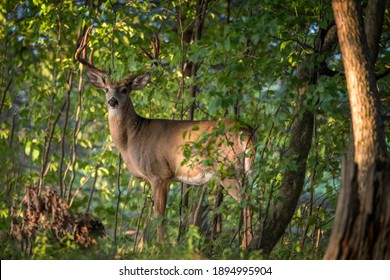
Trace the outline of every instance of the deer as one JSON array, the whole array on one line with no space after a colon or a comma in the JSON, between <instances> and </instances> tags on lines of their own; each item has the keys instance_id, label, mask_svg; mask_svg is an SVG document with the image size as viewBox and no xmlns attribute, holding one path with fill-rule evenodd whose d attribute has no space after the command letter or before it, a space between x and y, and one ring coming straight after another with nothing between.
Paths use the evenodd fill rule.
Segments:
<instances>
[{"instance_id":1,"label":"deer","mask_svg":"<svg viewBox=\"0 0 390 280\"><path fill-rule=\"evenodd\" d=\"M103 71L92 64L92 50L88 62L87 53L88 38L93 26L90 25L81 41L75 55L77 61L87 68L87 78L94 87L104 90L108 109L108 124L112 140L132 176L150 183L152 193L154 218L162 218L163 222L157 224L157 243L164 243L165 237L165 213L170 183L175 182L180 182L192 185L204 185L221 172L221 165L225 174L219 178L221 184L234 199L239 203L250 198L245 190L241 180L236 174L248 175L251 171L255 155L255 139L253 130L248 126L229 119L193 121L187 120L157 119L145 118L137 114L130 96L131 92L143 89L148 84L150 77L148 70L126 76L119 81L115 81L110 78L110 71ZM252 221L252 214L249 202L242 210L244 221L244 227L242 241L242 247L247 249L253 238ZM152 54L141 47L142 51L150 59L157 60L159 55L159 39L155 34L155 41L149 38L153 50ZM217 132L222 127L222 134ZM211 157L215 159L210 161L206 161ZM215 152L210 152L210 146Z\"/></svg>"}]
</instances>

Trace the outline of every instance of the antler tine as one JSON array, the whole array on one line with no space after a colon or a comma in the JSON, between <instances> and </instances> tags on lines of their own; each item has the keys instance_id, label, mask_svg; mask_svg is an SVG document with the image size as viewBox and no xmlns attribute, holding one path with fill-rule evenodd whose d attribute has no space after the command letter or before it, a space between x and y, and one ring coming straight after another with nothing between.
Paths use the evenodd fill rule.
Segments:
<instances>
[{"instance_id":1,"label":"antler tine","mask_svg":"<svg viewBox=\"0 0 390 280\"><path fill-rule=\"evenodd\" d=\"M147 51L141 46L139 46L143 52L146 57L152 60L154 59L154 60L158 59L159 53L160 42L159 41L158 35L155 32L154 36L155 42L153 41L151 37L148 36L148 38L152 47L152 52L154 53L151 53ZM152 64L154 65L158 64L156 62Z\"/></svg>"},{"instance_id":2,"label":"antler tine","mask_svg":"<svg viewBox=\"0 0 390 280\"><path fill-rule=\"evenodd\" d=\"M93 27L93 25L91 25L87 30L83 38L80 43L79 47L76 52L76 59L81 63L86 66L89 70L102 77L107 75L107 73L106 72L99 69L92 64L92 51L89 58L90 62L85 58L86 56L86 48L89 42L88 37Z\"/></svg>"},{"instance_id":3,"label":"antler tine","mask_svg":"<svg viewBox=\"0 0 390 280\"><path fill-rule=\"evenodd\" d=\"M153 55L152 55L141 46L139 46L141 50L142 50L144 55L148 58L150 59L154 59Z\"/></svg>"},{"instance_id":4,"label":"antler tine","mask_svg":"<svg viewBox=\"0 0 390 280\"><path fill-rule=\"evenodd\" d=\"M83 64L85 63L83 63L85 59L82 55L82 54L89 42L88 40L88 36L92 28L92 26L90 26L87 30L84 36L81 41L79 46L76 52L76 59Z\"/></svg>"}]
</instances>

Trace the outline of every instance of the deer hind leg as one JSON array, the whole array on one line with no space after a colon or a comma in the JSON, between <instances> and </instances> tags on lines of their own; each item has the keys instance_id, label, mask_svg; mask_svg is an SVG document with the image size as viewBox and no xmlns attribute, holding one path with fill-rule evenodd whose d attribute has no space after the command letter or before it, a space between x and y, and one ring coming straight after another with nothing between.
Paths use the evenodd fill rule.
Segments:
<instances>
[{"instance_id":1,"label":"deer hind leg","mask_svg":"<svg viewBox=\"0 0 390 280\"><path fill-rule=\"evenodd\" d=\"M242 190L241 185L238 180L234 179L225 179L220 182L233 198L235 198L240 204L244 198L247 202L248 202L246 207L243 209L244 227L244 231L242 243L242 246L245 250L249 246L252 241L253 237L252 222L252 212L250 208L249 201L249 197L246 193L242 194Z\"/></svg>"},{"instance_id":2,"label":"deer hind leg","mask_svg":"<svg viewBox=\"0 0 390 280\"><path fill-rule=\"evenodd\" d=\"M157 220L163 219L162 220L158 225L157 228L157 242L161 244L163 244L165 240L165 212L168 194L168 182L163 180L158 179L151 182L153 195L154 215Z\"/></svg>"}]
</instances>

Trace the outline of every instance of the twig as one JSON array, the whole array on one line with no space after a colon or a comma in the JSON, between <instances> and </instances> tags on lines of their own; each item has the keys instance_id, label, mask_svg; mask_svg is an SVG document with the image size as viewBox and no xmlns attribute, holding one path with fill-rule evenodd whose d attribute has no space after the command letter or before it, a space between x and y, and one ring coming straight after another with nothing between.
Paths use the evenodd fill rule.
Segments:
<instances>
[{"instance_id":1,"label":"twig","mask_svg":"<svg viewBox=\"0 0 390 280\"><path fill-rule=\"evenodd\" d=\"M114 35L116 20L117 16L116 15L116 11L114 5L113 5L111 0L109 0L110 5L114 15L113 23L112 28L111 43L110 41L111 47L110 45L111 50L111 54L112 68L115 69L115 61L114 44Z\"/></svg>"},{"instance_id":2,"label":"twig","mask_svg":"<svg viewBox=\"0 0 390 280\"><path fill-rule=\"evenodd\" d=\"M196 220L197 221L201 211L201 207L207 191L207 187L206 186L208 185L203 185L203 189L200 197L195 211L193 220L194 224L196 224Z\"/></svg>"},{"instance_id":3,"label":"twig","mask_svg":"<svg viewBox=\"0 0 390 280\"><path fill-rule=\"evenodd\" d=\"M69 207L71 207L75 198L79 193L81 190L88 182L92 176L92 174L90 174L83 183L79 185L79 186L74 193L69 203Z\"/></svg>"},{"instance_id":4,"label":"twig","mask_svg":"<svg viewBox=\"0 0 390 280\"><path fill-rule=\"evenodd\" d=\"M120 183L121 171L121 156L119 153L118 158L118 168L117 185L118 195L117 199L115 215L115 220L114 235L114 239L115 245L117 242L117 233L118 217L119 207L121 195Z\"/></svg>"},{"instance_id":5,"label":"twig","mask_svg":"<svg viewBox=\"0 0 390 280\"><path fill-rule=\"evenodd\" d=\"M146 208L147 202L146 185L145 183L144 185L143 193L144 195L144 202L142 207L137 221L137 225L135 237L133 251L136 252L137 244L138 246L138 239L140 228L141 221L144 211Z\"/></svg>"},{"instance_id":6,"label":"twig","mask_svg":"<svg viewBox=\"0 0 390 280\"><path fill-rule=\"evenodd\" d=\"M60 110L57 115L56 118L49 129L46 135L45 140L44 149L42 159L41 169L39 177L39 184L38 182L39 192L40 192L43 185L43 181L47 171L48 159L50 151L50 149L53 138L55 127L58 122L63 111L65 109L66 101L65 101L61 107Z\"/></svg>"},{"instance_id":7,"label":"twig","mask_svg":"<svg viewBox=\"0 0 390 280\"><path fill-rule=\"evenodd\" d=\"M3 108L5 100L6 94L8 91L11 85L13 80L13 76L12 75L6 86L4 90L1 98L0 107L0 120L1 118L2 108Z\"/></svg>"},{"instance_id":8,"label":"twig","mask_svg":"<svg viewBox=\"0 0 390 280\"><path fill-rule=\"evenodd\" d=\"M63 186L63 182L62 171L64 162L65 152L65 139L67 127L68 120L69 118L70 100L70 96L72 88L72 82L73 72L69 71L67 82L68 86L66 104L66 111L65 116L64 125L61 137L61 155L59 169L59 177L60 197L62 198L64 194Z\"/></svg>"},{"instance_id":9,"label":"twig","mask_svg":"<svg viewBox=\"0 0 390 280\"><path fill-rule=\"evenodd\" d=\"M180 242L182 233L185 231L184 214L184 206L189 204L185 202L186 195L185 192L186 187L185 189L184 183L181 183L180 194L179 216L178 234L177 239L178 244ZM187 198L188 200L188 195Z\"/></svg>"},{"instance_id":10,"label":"twig","mask_svg":"<svg viewBox=\"0 0 390 280\"><path fill-rule=\"evenodd\" d=\"M98 170L100 166L100 164L98 164L95 168L95 174L93 184L91 188L91 189L87 205L86 212L88 215L92 201L93 195L95 189L98 176Z\"/></svg>"},{"instance_id":11,"label":"twig","mask_svg":"<svg viewBox=\"0 0 390 280\"><path fill-rule=\"evenodd\" d=\"M69 185L68 190L67 196L67 200L68 204L70 202L73 184L76 176L76 172L75 168L77 155L77 137L80 131L81 123L82 100L82 75L80 75L80 77L78 89L78 104L77 108L76 113L75 125L73 133L73 141L71 149L71 153L70 162L64 176L64 178L71 165L72 169L72 174Z\"/></svg>"}]
</instances>

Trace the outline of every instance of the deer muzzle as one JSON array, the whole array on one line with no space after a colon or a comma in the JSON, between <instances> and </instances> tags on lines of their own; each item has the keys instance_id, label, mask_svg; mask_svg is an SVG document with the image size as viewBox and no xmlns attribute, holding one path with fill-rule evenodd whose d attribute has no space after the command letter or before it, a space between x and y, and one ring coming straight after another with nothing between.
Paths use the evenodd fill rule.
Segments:
<instances>
[{"instance_id":1,"label":"deer muzzle","mask_svg":"<svg viewBox=\"0 0 390 280\"><path fill-rule=\"evenodd\" d=\"M109 105L114 108L114 107L118 106L119 102L118 101L115 97L113 97L109 99L108 102Z\"/></svg>"}]
</instances>

